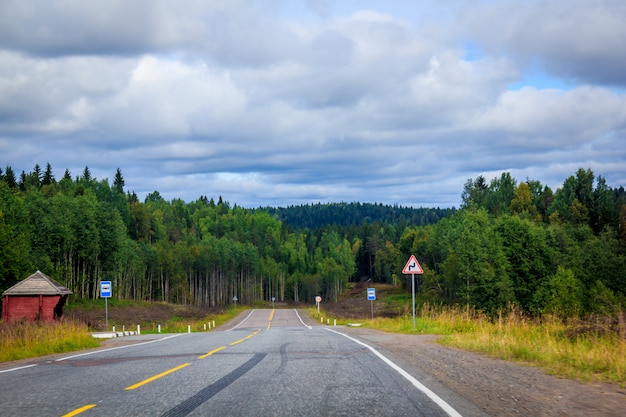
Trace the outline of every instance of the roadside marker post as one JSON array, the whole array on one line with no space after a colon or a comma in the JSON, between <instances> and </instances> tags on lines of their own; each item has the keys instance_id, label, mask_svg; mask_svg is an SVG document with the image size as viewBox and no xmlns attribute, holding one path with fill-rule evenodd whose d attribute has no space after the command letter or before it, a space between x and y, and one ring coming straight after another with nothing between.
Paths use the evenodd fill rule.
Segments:
<instances>
[{"instance_id":1,"label":"roadside marker post","mask_svg":"<svg viewBox=\"0 0 626 417\"><path fill-rule=\"evenodd\" d=\"M402 273L407 275L410 274L412 278L412 327L415 331L415 274L423 274L423 270L419 263L414 255L411 255L405 266L402 271Z\"/></svg>"}]
</instances>

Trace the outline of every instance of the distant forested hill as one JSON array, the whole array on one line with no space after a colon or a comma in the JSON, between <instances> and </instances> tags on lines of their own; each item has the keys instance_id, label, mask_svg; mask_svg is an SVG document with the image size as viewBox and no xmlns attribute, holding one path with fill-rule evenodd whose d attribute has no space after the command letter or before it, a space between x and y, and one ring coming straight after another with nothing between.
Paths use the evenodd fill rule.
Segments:
<instances>
[{"instance_id":1,"label":"distant forested hill","mask_svg":"<svg viewBox=\"0 0 626 417\"><path fill-rule=\"evenodd\" d=\"M407 226L423 226L437 223L441 219L449 216L455 212L456 208L420 208L404 207L396 205L389 205L353 202L355 203L333 203L291 206L274 208L268 207L262 209L285 224L297 230L306 228L315 229L328 225L335 226L349 226L373 223L398 225L402 227Z\"/></svg>"}]
</instances>

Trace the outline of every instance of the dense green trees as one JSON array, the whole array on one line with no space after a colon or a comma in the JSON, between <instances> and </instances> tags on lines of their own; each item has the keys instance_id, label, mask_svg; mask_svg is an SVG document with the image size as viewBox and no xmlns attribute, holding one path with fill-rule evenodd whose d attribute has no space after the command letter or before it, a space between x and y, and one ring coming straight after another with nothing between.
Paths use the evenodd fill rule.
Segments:
<instances>
[{"instance_id":1,"label":"dense green trees","mask_svg":"<svg viewBox=\"0 0 626 417\"><path fill-rule=\"evenodd\" d=\"M519 183L507 172L488 183L483 176L466 182L462 195L462 209L417 209L376 204L343 203L248 210L202 196L189 204L177 198L167 202L157 190L147 195L142 203L134 193L124 191L125 181L118 167L112 184L92 177L88 167L74 180L68 170L58 182L49 163L43 171L37 164L31 173L22 172L18 182L11 167L0 173L0 290L6 289L38 268L70 288L77 297L97 298L99 280L112 280L114 297L138 300L155 300L203 306L225 306L236 296L243 304L274 299L311 302L317 294L330 301L338 298L349 281L369 280L388 283L408 282L400 272L409 255L416 254L425 272L417 281L421 300L466 305L492 312L513 304L530 313L576 314L590 312L613 313L624 301L626 282L626 194L623 188L611 189L603 178L581 168L554 192L534 179Z\"/></svg>"}]
</instances>

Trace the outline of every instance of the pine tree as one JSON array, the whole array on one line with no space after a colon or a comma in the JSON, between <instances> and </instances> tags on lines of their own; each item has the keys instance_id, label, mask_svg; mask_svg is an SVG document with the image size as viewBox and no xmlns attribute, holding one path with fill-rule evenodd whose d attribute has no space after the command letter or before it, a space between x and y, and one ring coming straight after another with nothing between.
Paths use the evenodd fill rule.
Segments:
<instances>
[{"instance_id":1,"label":"pine tree","mask_svg":"<svg viewBox=\"0 0 626 417\"><path fill-rule=\"evenodd\" d=\"M120 169L119 166L116 171L116 172L113 185L115 190L121 194L125 193L123 188L125 184L125 182Z\"/></svg>"},{"instance_id":2,"label":"pine tree","mask_svg":"<svg viewBox=\"0 0 626 417\"><path fill-rule=\"evenodd\" d=\"M54 183L55 181L54 177L52 173L52 169L50 163L47 163L46 169L43 175L43 177L41 183L43 185L49 185Z\"/></svg>"},{"instance_id":3,"label":"pine tree","mask_svg":"<svg viewBox=\"0 0 626 417\"><path fill-rule=\"evenodd\" d=\"M19 186L18 185L13 169L9 166L6 166L6 171L4 176L4 180L11 189L15 189Z\"/></svg>"},{"instance_id":4,"label":"pine tree","mask_svg":"<svg viewBox=\"0 0 626 417\"><path fill-rule=\"evenodd\" d=\"M86 182L90 182L92 178L91 179L91 174L89 168L86 166L83 172L83 177L82 177Z\"/></svg>"}]
</instances>

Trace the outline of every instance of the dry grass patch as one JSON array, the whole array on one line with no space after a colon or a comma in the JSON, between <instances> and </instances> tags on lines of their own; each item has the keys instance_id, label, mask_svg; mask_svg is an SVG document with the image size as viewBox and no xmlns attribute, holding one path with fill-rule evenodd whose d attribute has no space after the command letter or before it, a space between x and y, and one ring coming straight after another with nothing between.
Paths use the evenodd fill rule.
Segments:
<instances>
[{"instance_id":1,"label":"dry grass patch","mask_svg":"<svg viewBox=\"0 0 626 417\"><path fill-rule=\"evenodd\" d=\"M19 321L10 323L0 323L0 362L4 362L52 354L67 352L99 346L99 342L91 336L86 325L78 321L44 322L37 322Z\"/></svg>"},{"instance_id":2,"label":"dry grass patch","mask_svg":"<svg viewBox=\"0 0 626 417\"><path fill-rule=\"evenodd\" d=\"M454 333L440 339L440 343L451 346L481 352L493 357L522 362L540 367L554 375L587 382L611 382L624 386L626 382L626 333L622 330L589 330L586 322L575 320L566 321L550 316L539 319L527 318L517 312L512 312L506 316L493 320L481 319L476 322L476 326L472 331Z\"/></svg>"}]
</instances>

